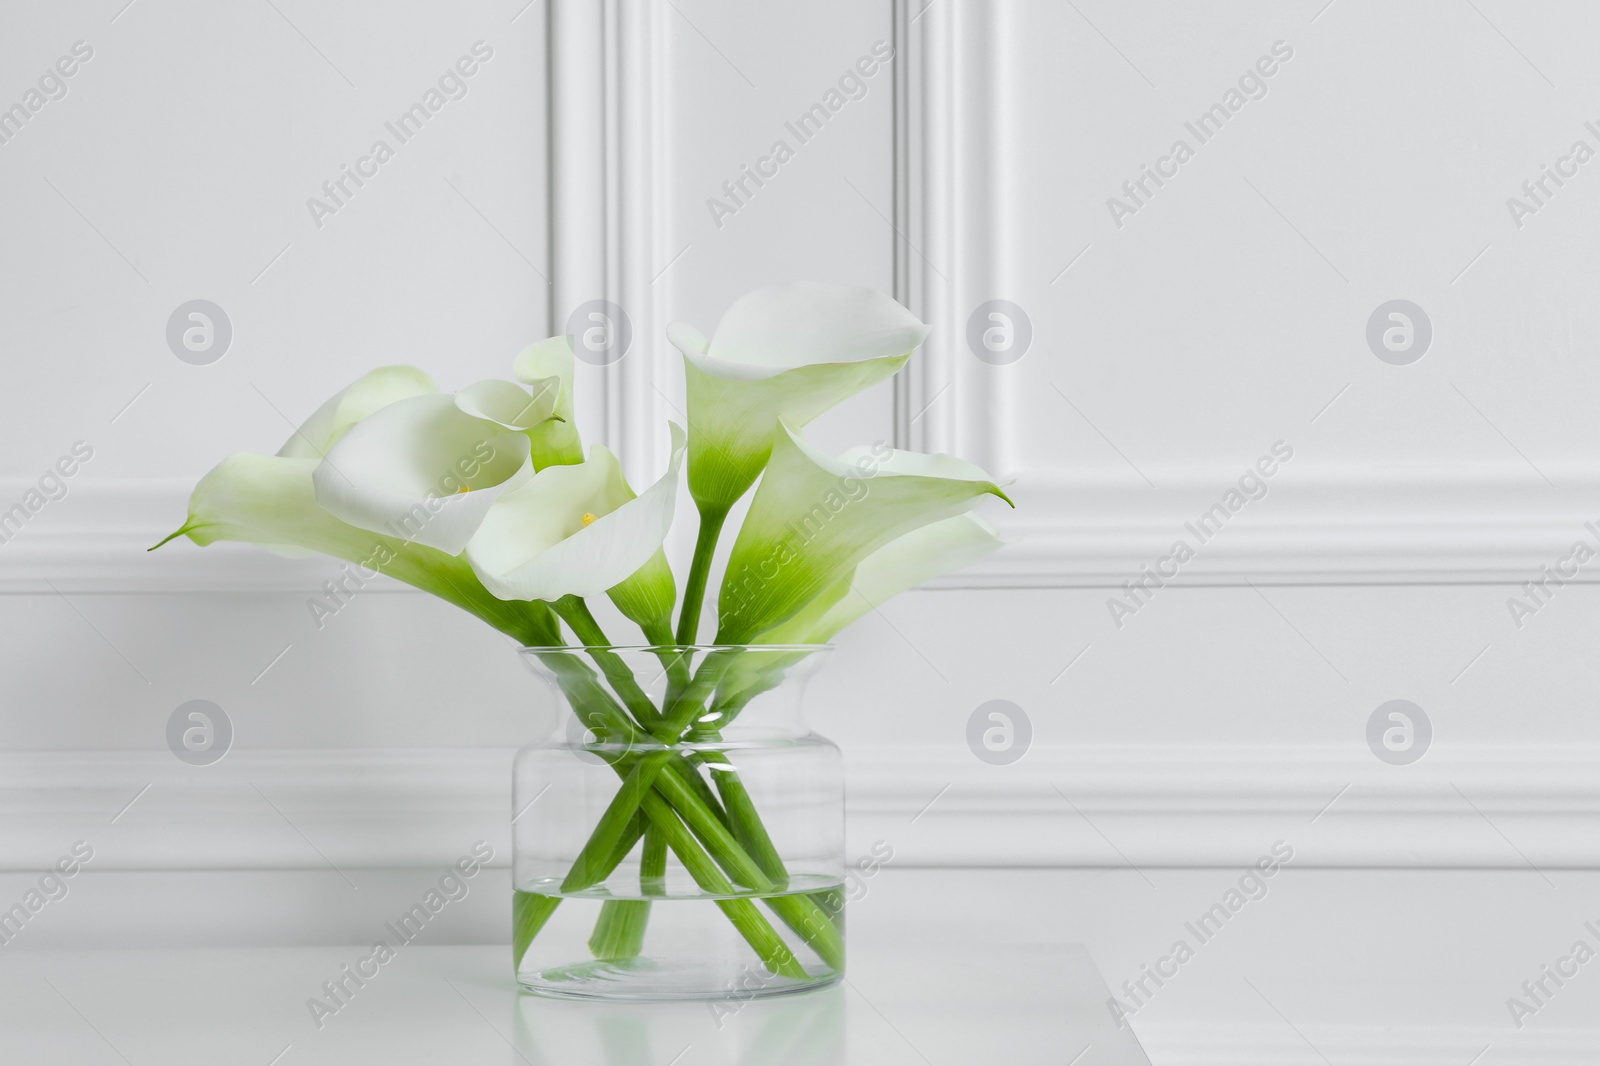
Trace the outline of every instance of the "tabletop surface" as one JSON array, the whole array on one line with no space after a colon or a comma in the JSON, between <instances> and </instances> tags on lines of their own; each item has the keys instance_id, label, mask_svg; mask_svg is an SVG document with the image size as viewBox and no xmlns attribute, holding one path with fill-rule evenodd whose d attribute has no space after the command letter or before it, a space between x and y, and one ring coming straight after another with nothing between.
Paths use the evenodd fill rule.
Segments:
<instances>
[{"instance_id":1,"label":"tabletop surface","mask_svg":"<svg viewBox=\"0 0 1600 1066\"><path fill-rule=\"evenodd\" d=\"M1149 1066L1130 1029L1113 1025L1101 976L1081 946L922 949L879 942L852 929L851 972L844 983L819 992L764 1000L639 1005L557 1001L516 993L505 946L409 946L319 1028L306 1002L362 949L330 947L68 950L0 953L0 1060L35 1066L151 1066L459 1063L600 1064L607 1066L807 1066L817 1064L1071 1063L1075 1066Z\"/></svg>"}]
</instances>

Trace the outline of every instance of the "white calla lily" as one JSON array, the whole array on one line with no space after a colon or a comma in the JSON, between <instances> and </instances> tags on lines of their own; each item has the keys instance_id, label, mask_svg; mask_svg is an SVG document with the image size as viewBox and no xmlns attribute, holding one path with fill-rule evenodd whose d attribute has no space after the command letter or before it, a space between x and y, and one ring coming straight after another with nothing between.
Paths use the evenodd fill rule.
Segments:
<instances>
[{"instance_id":1,"label":"white calla lily","mask_svg":"<svg viewBox=\"0 0 1600 1066\"><path fill-rule=\"evenodd\" d=\"M709 342L693 328L677 322L668 328L669 340L684 354L690 439L689 486L702 512L723 512L752 485L768 461L780 419L797 428L865 388L895 374L931 329L894 300L874 290L807 282L766 287L742 297L727 310Z\"/></svg>"},{"instance_id":2,"label":"white calla lily","mask_svg":"<svg viewBox=\"0 0 1600 1066\"><path fill-rule=\"evenodd\" d=\"M527 431L555 417L560 393L560 381L554 377L534 381L532 392L513 382L496 379L484 380L457 392L454 397L457 408L471 416L496 423L507 429Z\"/></svg>"},{"instance_id":3,"label":"white calla lily","mask_svg":"<svg viewBox=\"0 0 1600 1066\"><path fill-rule=\"evenodd\" d=\"M423 544L454 555L462 551L497 498L532 477L527 434L463 412L454 396L440 394L409 397L384 407L350 429L330 450L312 474L317 502L333 516L360 528Z\"/></svg>"},{"instance_id":4,"label":"white calla lily","mask_svg":"<svg viewBox=\"0 0 1600 1066\"><path fill-rule=\"evenodd\" d=\"M781 423L771 458L731 552L718 600L718 643L743 644L781 624L830 591L874 552L911 531L968 511L986 493L1008 499L984 471L955 457L902 452L884 446L856 449L836 459L809 446L792 427Z\"/></svg>"},{"instance_id":5,"label":"white calla lily","mask_svg":"<svg viewBox=\"0 0 1600 1066\"><path fill-rule=\"evenodd\" d=\"M517 488L499 496L466 548L466 556L486 588L503 599L555 601L567 596L587 597L615 589L644 570L650 579L666 578L665 593L651 588L637 590L643 605L632 609L619 602L627 614L659 617L669 613L673 602L672 579L661 550L674 515L680 471L686 446L682 428L672 424L672 456L667 473L638 497L627 484L615 455L598 445L583 463L546 467Z\"/></svg>"},{"instance_id":6,"label":"white calla lily","mask_svg":"<svg viewBox=\"0 0 1600 1066\"><path fill-rule=\"evenodd\" d=\"M581 463L584 458L580 435L575 423L574 387L575 359L570 336L557 336L532 345L519 354L514 363L513 373L519 380L532 386L536 395L544 393L554 385L555 404L550 421L543 422L529 429L534 467L540 471L549 466Z\"/></svg>"},{"instance_id":7,"label":"white calla lily","mask_svg":"<svg viewBox=\"0 0 1600 1066\"><path fill-rule=\"evenodd\" d=\"M424 546L352 526L337 519L316 503L312 474L319 460L240 452L230 456L204 476L192 492L186 524L154 547L184 535L200 547L221 541L249 542L289 556L320 552L355 564L357 579L370 579L379 573L406 582L469 611L525 644L554 644L560 632L550 612L502 602L488 593L463 559Z\"/></svg>"},{"instance_id":8,"label":"white calla lily","mask_svg":"<svg viewBox=\"0 0 1600 1066\"><path fill-rule=\"evenodd\" d=\"M438 389L431 377L413 366L397 365L374 369L324 402L295 432L276 454L286 458L320 458L354 425L388 404L412 396L437 393Z\"/></svg>"},{"instance_id":9,"label":"white calla lily","mask_svg":"<svg viewBox=\"0 0 1600 1066\"><path fill-rule=\"evenodd\" d=\"M962 514L918 528L891 541L866 557L854 570L788 620L758 636L757 644L814 645L826 643L850 624L895 597L930 580L970 565L1001 547L1002 542L994 526L975 514Z\"/></svg>"},{"instance_id":10,"label":"white calla lily","mask_svg":"<svg viewBox=\"0 0 1600 1066\"><path fill-rule=\"evenodd\" d=\"M614 763L621 782L561 884L568 894L606 882L637 846L639 886L659 885L674 854L772 972L801 982L841 971L844 932L836 914L802 892L773 896L769 908L800 940L786 939L741 891L767 894L792 883L786 860L734 764L695 756L678 742L712 740L795 663L889 597L989 553L1000 543L993 528L969 512L984 495L1006 496L984 471L952 457L898 452L884 444L834 457L810 447L800 430L822 412L899 370L929 329L887 296L868 290L800 282L758 290L729 307L710 342L683 324L668 330L684 359L690 428L671 425L671 461L662 477L636 496L611 451L596 446L586 458L575 422L573 338L553 337L519 353L512 381L483 381L450 395L413 367L387 367L370 373L324 403L275 456L235 453L197 484L180 535L201 546L228 539L345 559L344 579L398 578L474 613L545 661L578 719L601 739L663 745L661 754ZM589 943L596 959L634 957L651 903L617 898L603 906ZM602 628L586 599L603 593L642 630L666 688L651 691ZM664 551L685 469L700 520L675 630L676 585ZM722 526L759 478L722 576L715 650L694 647ZM555 905L526 892L513 915L519 961ZM588 659L551 653L570 635ZM801 940L827 970L796 955Z\"/></svg>"},{"instance_id":11,"label":"white calla lily","mask_svg":"<svg viewBox=\"0 0 1600 1066\"><path fill-rule=\"evenodd\" d=\"M918 528L879 548L789 619L753 639L754 644L803 648L826 644L843 629L896 596L934 578L970 565L1001 547L1002 541L993 526L974 514L962 514ZM725 712L742 707L750 698L780 682L789 668L809 655L809 650L775 656L740 656L719 682L717 702Z\"/></svg>"}]
</instances>

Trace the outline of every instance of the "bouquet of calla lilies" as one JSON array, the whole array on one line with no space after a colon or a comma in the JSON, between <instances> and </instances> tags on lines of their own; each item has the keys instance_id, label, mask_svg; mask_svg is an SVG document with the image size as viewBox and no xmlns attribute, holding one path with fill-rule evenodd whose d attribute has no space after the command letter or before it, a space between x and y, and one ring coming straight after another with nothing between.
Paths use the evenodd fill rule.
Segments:
<instances>
[{"instance_id":1,"label":"bouquet of calla lilies","mask_svg":"<svg viewBox=\"0 0 1600 1066\"><path fill-rule=\"evenodd\" d=\"M955 458L872 446L834 457L807 443L801 430L829 408L900 370L930 328L876 291L798 282L757 290L731 305L710 340L678 323L667 334L685 360L687 427L670 424L671 456L659 480L636 494L612 452L597 444L585 452L574 416L572 338L559 336L530 346L513 363L515 381L489 380L446 394L423 371L403 365L375 369L326 401L275 454L233 453L202 478L192 494L187 522L167 539L248 541L283 553L324 553L406 582L467 610L530 649L586 648L600 675L563 666L562 686L576 713L598 737L666 751L687 739L715 734L756 694L775 684L785 656L762 655L759 668L740 667L741 648L782 646L800 657L890 597L982 557L1000 545L996 531L971 511L983 496L1006 496L986 472ZM670 754L658 759L619 755L613 765L625 782L562 888L596 884L617 864L621 845L658 831L707 890L780 884L784 873L749 805L671 785L680 769ZM652 703L612 649L642 642L610 640L588 604L604 594L672 675L665 699ZM685 469L700 524L681 594L665 549ZM793 963L758 912L723 908L774 973ZM730 511L755 489L726 559L711 627L701 623L714 556ZM822 953L833 950L831 931L802 896L789 897L781 917ZM549 913L517 914L518 956ZM628 915L617 913L611 939L627 940ZM710 647L696 645L703 628L714 633Z\"/></svg>"}]
</instances>

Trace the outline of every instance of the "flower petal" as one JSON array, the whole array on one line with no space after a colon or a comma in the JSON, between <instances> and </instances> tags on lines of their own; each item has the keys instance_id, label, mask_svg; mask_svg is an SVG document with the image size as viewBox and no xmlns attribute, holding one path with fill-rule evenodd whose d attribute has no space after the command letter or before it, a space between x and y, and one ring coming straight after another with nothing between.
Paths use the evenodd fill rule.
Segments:
<instances>
[{"instance_id":1,"label":"flower petal","mask_svg":"<svg viewBox=\"0 0 1600 1066\"><path fill-rule=\"evenodd\" d=\"M852 453L853 462L833 458L811 448L789 425L782 424L768 466L732 550L719 596L719 643L743 643L791 618L881 547L911 531L967 511L986 493L1006 497L981 469L948 456L924 456L882 448Z\"/></svg>"},{"instance_id":2,"label":"flower petal","mask_svg":"<svg viewBox=\"0 0 1600 1066\"><path fill-rule=\"evenodd\" d=\"M689 484L702 509L728 507L750 487L767 462L779 420L799 428L843 400L897 372L930 329L893 300L874 290L804 282L765 288L746 295L729 308L710 343L691 327L679 323L669 327L668 338L684 354L690 434Z\"/></svg>"},{"instance_id":3,"label":"flower petal","mask_svg":"<svg viewBox=\"0 0 1600 1066\"><path fill-rule=\"evenodd\" d=\"M786 621L760 635L759 644L822 644L830 640L841 630L889 600L936 577L968 566L999 548L1002 543L995 528L977 515L963 514L920 527L892 541L870 554L849 574Z\"/></svg>"},{"instance_id":4,"label":"flower petal","mask_svg":"<svg viewBox=\"0 0 1600 1066\"><path fill-rule=\"evenodd\" d=\"M547 645L559 640L559 628L550 612L518 609L489 595L461 557L343 523L317 504L312 477L319 460L236 453L205 474L192 493L186 525L166 540L184 535L200 546L227 540L253 543L286 554L322 553L356 564L356 576L369 579L375 571L419 588L467 610L526 644Z\"/></svg>"},{"instance_id":5,"label":"flower petal","mask_svg":"<svg viewBox=\"0 0 1600 1066\"><path fill-rule=\"evenodd\" d=\"M893 540L868 556L853 570L787 620L751 641L763 645L808 646L824 645L846 627L894 597L936 577L966 567L996 550L1002 543L995 529L983 519L970 513L932 523ZM740 656L720 681L715 702L736 710L756 694L775 686L788 668L810 654L803 651L775 656Z\"/></svg>"},{"instance_id":6,"label":"flower petal","mask_svg":"<svg viewBox=\"0 0 1600 1066\"><path fill-rule=\"evenodd\" d=\"M461 551L499 495L531 477L528 436L463 412L450 395L409 397L386 406L351 429L330 451L312 474L318 503L336 517L361 528L416 542L453 554Z\"/></svg>"},{"instance_id":7,"label":"flower petal","mask_svg":"<svg viewBox=\"0 0 1600 1066\"><path fill-rule=\"evenodd\" d=\"M683 430L673 425L673 460L666 474L637 498L628 486L615 456L605 448L596 446L585 463L549 467L498 500L465 550L469 561L487 588L500 598L554 600L566 595L589 596L600 594L634 575L657 554L670 528L675 508L679 473L685 448Z\"/></svg>"},{"instance_id":8,"label":"flower petal","mask_svg":"<svg viewBox=\"0 0 1600 1066\"><path fill-rule=\"evenodd\" d=\"M176 536L185 535L201 547L224 540L243 541L290 553L322 552L344 558L369 551L379 538L336 519L316 504L311 476L318 459L290 458L242 452L228 456L201 479L191 494L188 519Z\"/></svg>"},{"instance_id":9,"label":"flower petal","mask_svg":"<svg viewBox=\"0 0 1600 1066\"><path fill-rule=\"evenodd\" d=\"M354 425L388 404L412 396L437 393L438 389L429 375L413 366L395 365L376 369L366 374L322 404L289 439L276 454L288 458L321 458Z\"/></svg>"},{"instance_id":10,"label":"flower petal","mask_svg":"<svg viewBox=\"0 0 1600 1066\"><path fill-rule=\"evenodd\" d=\"M537 379L531 391L511 382L495 379L481 381L455 394L455 405L465 413L484 420L494 422L508 429L528 430L554 417L560 394L560 378Z\"/></svg>"},{"instance_id":11,"label":"flower petal","mask_svg":"<svg viewBox=\"0 0 1600 1066\"><path fill-rule=\"evenodd\" d=\"M584 459L581 438L575 424L574 390L575 360L570 336L557 336L531 345L516 357L513 372L518 379L533 386L538 394L552 378L559 383L553 415L556 420L544 422L529 430L534 468L539 471L549 466L581 463Z\"/></svg>"},{"instance_id":12,"label":"flower petal","mask_svg":"<svg viewBox=\"0 0 1600 1066\"><path fill-rule=\"evenodd\" d=\"M721 319L706 355L718 366L734 365L773 373L819 362L843 363L904 356L919 347L931 329L890 297L876 290L813 282L798 282L757 289L733 303Z\"/></svg>"},{"instance_id":13,"label":"flower petal","mask_svg":"<svg viewBox=\"0 0 1600 1066\"><path fill-rule=\"evenodd\" d=\"M640 626L651 643L672 643L672 613L677 597L676 583L664 551L659 547L672 523L678 491L679 475L687 447L685 433L677 424L669 423L671 438L671 455L667 474L648 489L633 505L658 516L660 535L656 552L646 563L622 581L607 590L609 596L622 614ZM657 527L652 526L649 533L653 536Z\"/></svg>"}]
</instances>

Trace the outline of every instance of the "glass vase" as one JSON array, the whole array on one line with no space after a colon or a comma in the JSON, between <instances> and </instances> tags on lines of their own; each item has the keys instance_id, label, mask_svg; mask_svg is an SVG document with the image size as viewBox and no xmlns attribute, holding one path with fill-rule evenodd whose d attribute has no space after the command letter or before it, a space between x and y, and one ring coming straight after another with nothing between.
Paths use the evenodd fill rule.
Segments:
<instances>
[{"instance_id":1,"label":"glass vase","mask_svg":"<svg viewBox=\"0 0 1600 1066\"><path fill-rule=\"evenodd\" d=\"M515 757L513 794L513 959L518 983L528 992L557 997L641 1000L771 996L822 987L840 980L844 971L843 771L838 748L805 727L801 711L804 682L820 663L824 647L524 648L523 658L543 682L549 733Z\"/></svg>"}]
</instances>

